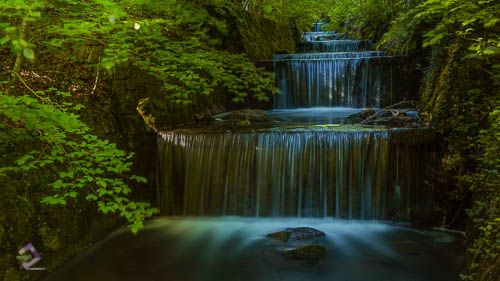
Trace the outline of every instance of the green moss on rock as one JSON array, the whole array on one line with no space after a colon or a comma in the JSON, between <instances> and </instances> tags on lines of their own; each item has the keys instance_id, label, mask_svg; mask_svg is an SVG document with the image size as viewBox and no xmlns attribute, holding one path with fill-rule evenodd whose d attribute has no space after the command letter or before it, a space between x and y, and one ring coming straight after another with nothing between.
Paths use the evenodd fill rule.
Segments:
<instances>
[{"instance_id":1,"label":"green moss on rock","mask_svg":"<svg viewBox=\"0 0 500 281\"><path fill-rule=\"evenodd\" d=\"M290 257L298 259L313 260L317 260L322 258L327 255L326 254L326 249L324 246L320 245L307 245L298 248L286 251L286 255Z\"/></svg>"},{"instance_id":2,"label":"green moss on rock","mask_svg":"<svg viewBox=\"0 0 500 281\"><path fill-rule=\"evenodd\" d=\"M3 280L4 281L21 281L21 276L19 271L14 268L10 268L6 270L5 273Z\"/></svg>"}]
</instances>

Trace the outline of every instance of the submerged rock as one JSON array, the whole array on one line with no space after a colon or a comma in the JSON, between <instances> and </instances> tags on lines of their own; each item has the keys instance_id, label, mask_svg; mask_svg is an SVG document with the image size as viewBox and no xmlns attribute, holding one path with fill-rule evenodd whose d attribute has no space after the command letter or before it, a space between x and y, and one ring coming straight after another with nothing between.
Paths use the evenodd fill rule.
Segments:
<instances>
[{"instance_id":1,"label":"submerged rock","mask_svg":"<svg viewBox=\"0 0 500 281\"><path fill-rule=\"evenodd\" d=\"M240 110L237 110L220 114L213 117L217 120L225 121L248 122L269 122L274 120L274 118L263 110L257 109L244 109Z\"/></svg>"},{"instance_id":2,"label":"submerged rock","mask_svg":"<svg viewBox=\"0 0 500 281\"><path fill-rule=\"evenodd\" d=\"M285 242L292 241L299 241L312 240L320 238L325 236L325 233L316 229L308 227L301 227L297 228L288 228L282 231L277 232L268 234L267 237L268 237Z\"/></svg>"},{"instance_id":3,"label":"submerged rock","mask_svg":"<svg viewBox=\"0 0 500 281\"><path fill-rule=\"evenodd\" d=\"M326 254L326 249L324 246L318 245L307 245L295 249L289 250L288 250L284 253L289 257L299 259L313 260L317 260L323 258Z\"/></svg>"}]
</instances>

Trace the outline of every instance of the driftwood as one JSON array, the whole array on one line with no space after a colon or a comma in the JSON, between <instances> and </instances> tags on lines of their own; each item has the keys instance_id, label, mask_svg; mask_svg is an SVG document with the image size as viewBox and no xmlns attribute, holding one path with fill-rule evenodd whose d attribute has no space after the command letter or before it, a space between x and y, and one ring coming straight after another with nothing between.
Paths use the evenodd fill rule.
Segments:
<instances>
[{"instance_id":1,"label":"driftwood","mask_svg":"<svg viewBox=\"0 0 500 281\"><path fill-rule=\"evenodd\" d=\"M403 105L407 104L411 104L414 108L417 103L415 102L417 101L404 101L397 103L382 109L367 118L360 123L362 124L366 124L369 122L374 120L377 116L383 112L391 112L392 118L396 117L403 113L414 110L415 109L406 109L405 111L401 112L400 112L396 110L390 110L393 108Z\"/></svg>"}]
</instances>

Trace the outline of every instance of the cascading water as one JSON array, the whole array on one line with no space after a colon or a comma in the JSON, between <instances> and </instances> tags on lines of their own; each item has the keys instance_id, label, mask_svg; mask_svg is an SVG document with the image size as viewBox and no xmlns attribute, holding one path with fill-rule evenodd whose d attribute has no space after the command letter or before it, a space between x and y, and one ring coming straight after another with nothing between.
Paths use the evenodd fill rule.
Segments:
<instances>
[{"instance_id":1,"label":"cascading water","mask_svg":"<svg viewBox=\"0 0 500 281\"><path fill-rule=\"evenodd\" d=\"M276 109L268 113L280 122L240 126L217 124L207 128L195 128L161 132L158 137L158 187L162 214L184 216L156 218L145 223L145 229L135 236L123 228L48 277L45 281L86 281L90 280L125 281L161 280L178 281L277 281L281 280L398 281L449 281L457 279L463 253L462 240L453 234L407 227L401 224L365 220L383 220L408 221L423 202L429 204L425 182L430 167L438 160L432 143L418 140L427 129L410 129L349 125L347 116L361 111L361 107L381 106L398 100L391 95L390 57L381 52L366 51L362 41L315 42L316 39L331 39L339 36L333 33L303 34L311 49L327 50L331 53L313 53L275 56L277 82L283 93L274 100ZM265 236L290 227L312 227L325 233L325 237L312 241L279 241ZM323 259L294 260L285 251L311 243L326 250ZM329 108L291 108L325 106ZM351 106L341 108L331 106Z\"/></svg>"},{"instance_id":2,"label":"cascading water","mask_svg":"<svg viewBox=\"0 0 500 281\"><path fill-rule=\"evenodd\" d=\"M408 220L411 205L410 196L417 186L424 184L422 176L416 174L424 173L431 158L417 157L416 151L391 143L391 136L400 131L386 129L370 130L366 129L348 130L342 127L325 128L320 127L315 129L295 130L278 128L249 132L171 132L160 135L160 170L162 194L162 210L185 215L212 215L265 216L328 217L351 219L383 219L396 218L402 220ZM406 163L398 168L397 163Z\"/></svg>"},{"instance_id":3,"label":"cascading water","mask_svg":"<svg viewBox=\"0 0 500 281\"><path fill-rule=\"evenodd\" d=\"M432 159L432 154L424 154L416 158L417 149L394 144L391 138L404 129L348 127L316 127L303 125L291 128L281 126L262 129L231 129L223 132L215 129L167 132L159 134L159 178L161 210L164 214L272 217L286 216L305 217L329 217L347 219L386 219L409 220L414 190L424 185L426 166ZM391 57L380 51L368 51L371 42L364 40L320 40L342 36L333 32L312 32L303 34L304 41L314 50L326 50L330 52L275 55L277 83L283 93L274 99L275 109L322 106L333 107L330 111L308 110L317 115L331 115L331 118L323 118L323 123L345 123L345 114L357 112L355 108L378 107L392 102L391 87ZM299 110L271 112L279 118L288 117L289 123L298 123L291 116L302 114ZM333 108L346 105L351 108ZM322 121L312 121L318 125ZM315 119L308 117L309 122Z\"/></svg>"},{"instance_id":4,"label":"cascading water","mask_svg":"<svg viewBox=\"0 0 500 281\"><path fill-rule=\"evenodd\" d=\"M364 108L369 107L378 107L392 103L391 82L391 58L386 56L381 52L359 52L347 53L341 53L299 54L292 57L279 55L275 66L278 86L282 93L275 98L274 107L278 109L289 108L325 106L329 107L340 106Z\"/></svg>"},{"instance_id":5,"label":"cascading water","mask_svg":"<svg viewBox=\"0 0 500 281\"><path fill-rule=\"evenodd\" d=\"M340 35L328 32L313 32L302 35L305 41L303 49L312 53L280 55L274 56L277 85L281 92L274 100L274 109L326 106L365 107L382 107L392 104L399 99L392 94L393 64L394 57L387 56L385 52L371 51L371 40L330 40Z\"/></svg>"}]
</instances>

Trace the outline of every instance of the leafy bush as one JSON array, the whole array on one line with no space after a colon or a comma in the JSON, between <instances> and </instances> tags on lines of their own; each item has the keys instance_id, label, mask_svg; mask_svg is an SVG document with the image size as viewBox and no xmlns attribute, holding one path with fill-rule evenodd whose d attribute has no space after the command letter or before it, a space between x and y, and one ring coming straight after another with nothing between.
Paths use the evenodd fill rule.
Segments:
<instances>
[{"instance_id":1,"label":"leafy bush","mask_svg":"<svg viewBox=\"0 0 500 281\"><path fill-rule=\"evenodd\" d=\"M449 195L465 202L471 193L472 201L467 212L470 219L467 232L470 257L465 272L460 276L464 280L497 280L500 274L499 261L500 249L499 238L500 233L499 224L500 220L499 203L500 198L499 141L500 69L500 36L498 32L500 20L500 5L499 1L481 0L427 0L405 13L401 13L393 24L389 32L385 34L380 44L395 53L409 53L423 55L422 47L432 48L422 92L422 102L429 117L448 142L448 155L443 160L443 166L456 180L455 191Z\"/></svg>"},{"instance_id":2,"label":"leafy bush","mask_svg":"<svg viewBox=\"0 0 500 281\"><path fill-rule=\"evenodd\" d=\"M13 178L25 177L37 170L43 172L50 179L52 171L56 176L50 185L53 190L53 195L47 196L42 202L49 204L67 204L67 199L76 198L83 194L87 200L96 201L100 211L117 213L127 219L133 232L136 232L143 227L143 220L157 211L147 203L138 203L131 201L126 197L131 191L128 184L133 181L143 182L147 179L130 174L131 159L134 155L118 149L115 145L90 134L90 128L80 121L75 112L82 107L78 105L74 106L68 102L59 103L52 100L49 93L61 96L69 96L70 94L52 89L48 91L33 92L36 98L27 95L17 96L8 96L0 92L0 139L1 145L0 170L0 177L9 175ZM35 148L28 151L18 148L26 146Z\"/></svg>"},{"instance_id":3,"label":"leafy bush","mask_svg":"<svg viewBox=\"0 0 500 281\"><path fill-rule=\"evenodd\" d=\"M329 10L328 15L331 21L329 28L336 31L349 34L353 37L360 39L369 39L378 41L389 28L393 19L401 12L406 10L406 1L397 1L391 0L387 1L371 0L337 0L332 5L333 7Z\"/></svg>"},{"instance_id":4,"label":"leafy bush","mask_svg":"<svg viewBox=\"0 0 500 281\"><path fill-rule=\"evenodd\" d=\"M276 92L273 76L262 69L257 68L243 55L233 54L220 50L221 42L229 32L226 21L210 14L203 1L176 1L96 0L88 1L72 0L68 1L52 0L32 1L18 0L0 2L0 53L9 50L15 57L12 66L4 65L1 75L9 74L0 85L0 177L24 178L34 170L44 171L53 193L42 201L49 204L67 204L69 199L78 199L82 196L88 200L95 201L100 211L117 213L127 219L133 232L142 228L144 219L158 211L146 203L133 202L128 197L131 191L129 184L136 182L145 182L144 178L133 175L130 170L133 154L117 149L115 145L94 135L91 129L79 119L78 113L83 106L71 104L78 97L72 97L70 93L53 89L32 89L20 74L24 67L24 62L36 63L37 57L49 53L77 61L72 52L88 46L100 51L93 67L111 72L120 64L129 63L161 80L166 94L164 99L174 103L189 105L196 95L210 95L217 89L232 95L234 102L241 102L250 95L258 99L268 99L268 94ZM221 13L229 12L227 5L213 7Z\"/></svg>"},{"instance_id":5,"label":"leafy bush","mask_svg":"<svg viewBox=\"0 0 500 281\"><path fill-rule=\"evenodd\" d=\"M500 107L490 113L490 118L491 126L487 129L481 130L478 139L478 143L481 153L475 156L478 166L474 173L466 177L465 181L469 184L470 188L474 193L474 202L468 213L472 220L470 232L474 234L472 242L468 250L472 256L471 260L467 267L465 274L461 275L462 280L496 280L500 274L500 227L500 134Z\"/></svg>"}]
</instances>

